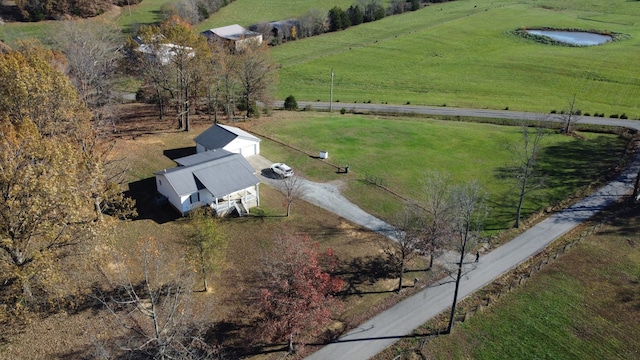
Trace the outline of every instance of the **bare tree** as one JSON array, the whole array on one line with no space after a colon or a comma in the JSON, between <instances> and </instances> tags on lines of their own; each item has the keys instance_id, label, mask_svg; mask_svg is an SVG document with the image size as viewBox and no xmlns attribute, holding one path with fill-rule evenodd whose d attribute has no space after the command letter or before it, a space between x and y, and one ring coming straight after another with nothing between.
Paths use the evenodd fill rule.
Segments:
<instances>
[{"instance_id":1,"label":"bare tree","mask_svg":"<svg viewBox=\"0 0 640 360\"><path fill-rule=\"evenodd\" d=\"M447 331L450 334L453 325L458 295L459 287L462 276L465 255L475 246L479 238L481 229L486 216L485 195L476 180L469 183L456 187L453 192L453 208L454 214L452 223L454 232L454 245L456 250L460 256L457 266L457 273L455 279L455 288L453 301Z\"/></svg>"},{"instance_id":2,"label":"bare tree","mask_svg":"<svg viewBox=\"0 0 640 360\"><path fill-rule=\"evenodd\" d=\"M304 193L304 183L303 179L296 175L293 175L288 177L284 177L280 183L278 188L285 198L287 205L287 211L286 216L289 217L291 212L292 203L300 198L301 198Z\"/></svg>"},{"instance_id":3,"label":"bare tree","mask_svg":"<svg viewBox=\"0 0 640 360\"><path fill-rule=\"evenodd\" d=\"M420 246L421 250L428 252L430 256L430 260L428 270L432 269L435 257L439 249L447 238L450 236L452 229L451 227L452 209L453 204L451 178L446 174L435 171L425 175L423 182L423 198L420 199L420 204L424 211L422 221L422 225L424 232Z\"/></svg>"},{"instance_id":4,"label":"bare tree","mask_svg":"<svg viewBox=\"0 0 640 360\"><path fill-rule=\"evenodd\" d=\"M97 297L111 314L119 326L128 332L115 347L108 344L101 344L104 352L108 347L119 352L124 351L126 357L136 358L145 357L156 359L196 359L213 357L214 352L204 340L199 326L191 321L189 301L191 282L186 272L168 270L170 261L163 257L164 253L154 239L146 239L141 253L133 257L121 255L118 259L119 268L112 281L116 289Z\"/></svg>"},{"instance_id":5,"label":"bare tree","mask_svg":"<svg viewBox=\"0 0 640 360\"><path fill-rule=\"evenodd\" d=\"M122 55L122 40L118 30L113 24L102 22L71 21L63 22L53 38L56 46L62 50L68 60L69 74L85 105L93 109L111 102L114 78Z\"/></svg>"},{"instance_id":6,"label":"bare tree","mask_svg":"<svg viewBox=\"0 0 640 360\"><path fill-rule=\"evenodd\" d=\"M394 239L391 243L393 250L393 256L397 262L397 269L399 276L398 287L397 292L399 293L403 287L403 278L406 268L406 263L416 251L419 245L421 229L421 217L420 210L414 205L406 204L402 211L396 214L393 221L394 229Z\"/></svg>"},{"instance_id":7,"label":"bare tree","mask_svg":"<svg viewBox=\"0 0 640 360\"><path fill-rule=\"evenodd\" d=\"M215 119L217 123L217 115L218 101L222 99L224 106L224 112L231 120L234 115L234 100L240 92L241 86L236 74L238 63L238 57L233 54L231 49L220 42L213 41L209 43L211 54L211 64L209 73L211 77L208 96L210 104L213 101L213 110L216 112Z\"/></svg>"},{"instance_id":8,"label":"bare tree","mask_svg":"<svg viewBox=\"0 0 640 360\"><path fill-rule=\"evenodd\" d=\"M329 26L328 21L328 14L326 11L318 9L310 9L307 13L300 17L300 37L309 37L319 35L328 31Z\"/></svg>"},{"instance_id":9,"label":"bare tree","mask_svg":"<svg viewBox=\"0 0 640 360\"><path fill-rule=\"evenodd\" d=\"M539 153L542 147L542 141L546 134L546 129L538 125L531 129L526 123L520 125L521 131L521 141L508 145L507 148L511 155L512 167L511 165L512 180L518 192L518 200L516 218L514 227L519 229L522 208L525 197L532 191L539 188L543 185L543 179L536 173L535 168Z\"/></svg>"},{"instance_id":10,"label":"bare tree","mask_svg":"<svg viewBox=\"0 0 640 360\"><path fill-rule=\"evenodd\" d=\"M245 48L239 53L237 75L242 85L242 103L246 108L248 117L254 116L255 106L256 101L260 101L266 104L270 102L271 95L269 91L271 87L275 84L276 67L270 58L267 44L258 45L253 43Z\"/></svg>"},{"instance_id":11,"label":"bare tree","mask_svg":"<svg viewBox=\"0 0 640 360\"><path fill-rule=\"evenodd\" d=\"M567 134L572 134L574 130L575 125L580 119L580 111L576 107L576 94L574 94L572 99L568 105L569 107L561 117L564 125L564 132Z\"/></svg>"}]
</instances>

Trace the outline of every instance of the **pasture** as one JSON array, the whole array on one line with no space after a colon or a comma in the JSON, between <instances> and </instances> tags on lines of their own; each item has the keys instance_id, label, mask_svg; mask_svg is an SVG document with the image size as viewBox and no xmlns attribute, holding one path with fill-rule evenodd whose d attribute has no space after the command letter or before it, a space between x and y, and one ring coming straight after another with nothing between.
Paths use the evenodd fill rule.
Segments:
<instances>
[{"instance_id":1,"label":"pasture","mask_svg":"<svg viewBox=\"0 0 640 360\"><path fill-rule=\"evenodd\" d=\"M250 129L260 134L269 134L272 138L312 154L325 149L329 154L328 161L343 167L349 164L351 171L345 193L362 207L385 219L392 219L403 202L364 181L367 173L383 179L386 186L408 199L420 199L425 175L434 171L450 174L454 183L478 180L488 194L491 212L487 227L494 230L507 228L512 224L517 197L508 178L503 178L512 157L506 146L521 140L520 128L505 126L417 118L369 117L354 115L334 115L300 112L281 119L271 118L256 123ZM525 216L558 202L597 179L602 179L617 164L624 151L626 141L614 135L585 133L583 139L562 135L550 130L544 141L544 148L538 160L539 170L545 178L545 186L530 195L524 206ZM343 178L345 174L336 174L336 168L318 165L319 161L298 152L287 150L267 140L262 147L264 156L274 161L285 161L309 178L325 181Z\"/></svg>"},{"instance_id":2,"label":"pasture","mask_svg":"<svg viewBox=\"0 0 640 360\"><path fill-rule=\"evenodd\" d=\"M338 6L345 10L355 2L355 0L299 0L295 1L279 0L258 1L248 0L237 0L230 3L219 11L206 20L196 26L198 30L203 31L212 28L235 24L239 24L245 27L262 22L266 22L282 20L294 17L299 17L305 14L311 9L316 9L326 13L334 6ZM383 2L387 3L390 1L386 0Z\"/></svg>"},{"instance_id":3,"label":"pasture","mask_svg":"<svg viewBox=\"0 0 640 360\"><path fill-rule=\"evenodd\" d=\"M502 109L543 112L566 110L575 93L577 108L590 113L625 114L631 118L640 118L640 80L636 75L640 59L640 23L636 22L640 11L635 2L620 0L605 2L593 0L580 2L499 0L490 2L459 0L453 2L430 5L421 10L350 28L346 30L299 41L290 42L272 49L273 58L281 65L278 98L283 99L292 93L298 100L329 101L330 73L334 71L333 100L343 102L364 102ZM523 27L537 26L590 29L617 32L630 35L624 40L593 47L569 47L545 45L517 37L510 32Z\"/></svg>"}]
</instances>

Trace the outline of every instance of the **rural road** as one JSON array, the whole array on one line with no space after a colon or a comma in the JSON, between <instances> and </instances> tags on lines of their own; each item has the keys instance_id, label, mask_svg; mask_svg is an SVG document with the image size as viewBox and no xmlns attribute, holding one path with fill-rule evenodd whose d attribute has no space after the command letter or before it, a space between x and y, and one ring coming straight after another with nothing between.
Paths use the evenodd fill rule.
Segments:
<instances>
[{"instance_id":1,"label":"rural road","mask_svg":"<svg viewBox=\"0 0 640 360\"><path fill-rule=\"evenodd\" d=\"M574 205L551 216L502 246L481 257L480 261L471 268L462 279L459 291L459 301L541 251L552 242L595 214L628 194L632 191L636 175L640 170L640 153L637 153L633 161L617 178ZM372 318L333 342L321 348L306 358L312 360L348 360L369 359L448 308L451 304L455 284L444 279L440 284L428 287ZM481 110L365 104L338 104L350 110L350 106L368 111L499 118L518 120L540 120L559 121L560 117L547 114L540 114L493 110ZM586 117L581 117L580 123L619 126L640 130L640 121ZM328 103L314 103L298 102L300 108L309 104L318 109L328 109ZM315 199L306 200L315 204Z\"/></svg>"}]
</instances>

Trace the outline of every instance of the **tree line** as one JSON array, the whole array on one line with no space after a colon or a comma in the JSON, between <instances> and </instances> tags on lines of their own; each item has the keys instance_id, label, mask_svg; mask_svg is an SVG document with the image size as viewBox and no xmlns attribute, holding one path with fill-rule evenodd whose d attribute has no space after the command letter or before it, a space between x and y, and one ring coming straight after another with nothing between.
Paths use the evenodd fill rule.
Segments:
<instances>
[{"instance_id":1,"label":"tree line","mask_svg":"<svg viewBox=\"0 0 640 360\"><path fill-rule=\"evenodd\" d=\"M76 16L86 18L96 16L104 12L114 5L120 6L137 4L143 0L16 0L15 4L19 11L24 21L58 20L68 16Z\"/></svg>"},{"instance_id":2,"label":"tree line","mask_svg":"<svg viewBox=\"0 0 640 360\"><path fill-rule=\"evenodd\" d=\"M387 16L396 15L411 11L419 10L423 5L421 4L448 2L454 0L394 0L385 8L381 0L358 0L345 10L336 5L327 12L319 9L311 9L288 24L284 24L286 35L274 38L272 31L272 27L267 23L261 23L253 25L249 28L262 34L264 39L272 45L277 45L284 40L292 40L319 35L324 33L342 30L365 23L380 20Z\"/></svg>"},{"instance_id":3,"label":"tree line","mask_svg":"<svg viewBox=\"0 0 640 360\"><path fill-rule=\"evenodd\" d=\"M229 117L235 116L236 110L244 111L247 117L259 116L258 101L267 104L271 102L271 94L276 84L276 65L271 61L267 45L253 42L237 50L220 41L209 41L202 35L194 32L190 25L176 16L161 25L144 26L139 29L140 44L130 39L126 47L128 70L144 80L137 95L138 100L157 103L161 120L167 113L167 109L171 108L175 110L178 128L189 131L189 116L197 109L205 112L216 122L219 110Z\"/></svg>"}]
</instances>

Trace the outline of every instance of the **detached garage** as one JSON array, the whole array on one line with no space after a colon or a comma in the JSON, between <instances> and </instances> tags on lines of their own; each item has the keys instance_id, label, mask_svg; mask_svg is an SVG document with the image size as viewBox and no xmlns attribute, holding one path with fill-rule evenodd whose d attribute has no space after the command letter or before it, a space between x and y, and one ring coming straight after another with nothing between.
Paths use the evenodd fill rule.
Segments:
<instances>
[{"instance_id":1,"label":"detached garage","mask_svg":"<svg viewBox=\"0 0 640 360\"><path fill-rule=\"evenodd\" d=\"M256 155L260 153L260 139L241 129L230 126L215 124L195 138L197 154L216 149L223 149L232 153L237 153L247 157L252 155Z\"/></svg>"}]
</instances>

